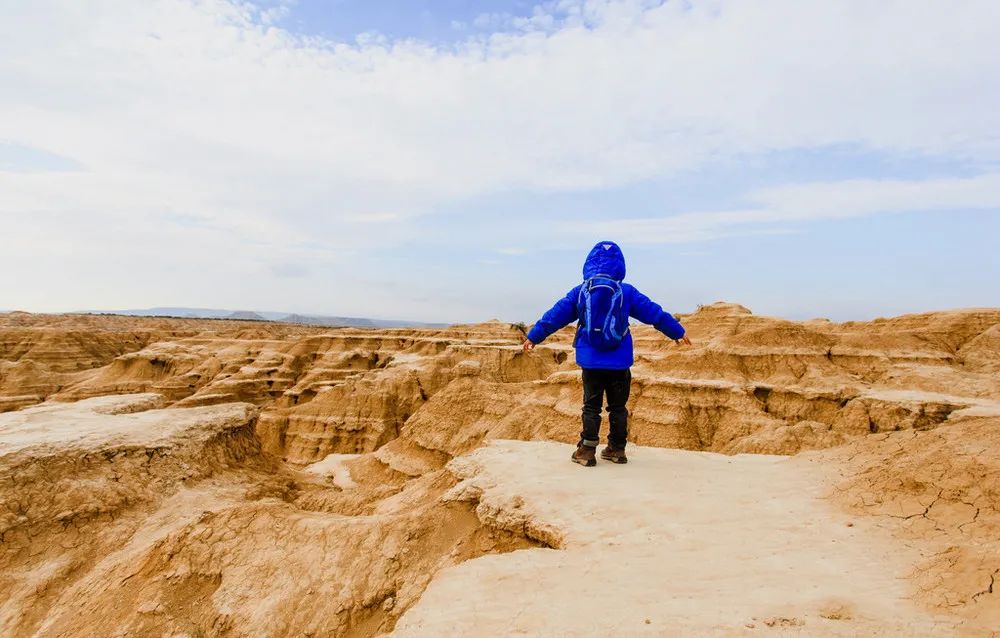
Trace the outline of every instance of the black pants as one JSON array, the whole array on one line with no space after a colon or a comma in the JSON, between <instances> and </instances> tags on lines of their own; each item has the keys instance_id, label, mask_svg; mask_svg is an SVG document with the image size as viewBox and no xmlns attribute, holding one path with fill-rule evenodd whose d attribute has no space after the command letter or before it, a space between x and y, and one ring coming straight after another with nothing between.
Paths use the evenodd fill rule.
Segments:
<instances>
[{"instance_id":1,"label":"black pants","mask_svg":"<svg viewBox=\"0 0 1000 638\"><path fill-rule=\"evenodd\" d=\"M620 370L592 369L583 368L583 399L581 440L584 444L597 447L599 440L602 408L605 393L607 397L607 410L609 414L610 430L608 441L611 446L618 448L625 448L628 432L628 413L625 406L630 393L631 373L629 369Z\"/></svg>"}]
</instances>

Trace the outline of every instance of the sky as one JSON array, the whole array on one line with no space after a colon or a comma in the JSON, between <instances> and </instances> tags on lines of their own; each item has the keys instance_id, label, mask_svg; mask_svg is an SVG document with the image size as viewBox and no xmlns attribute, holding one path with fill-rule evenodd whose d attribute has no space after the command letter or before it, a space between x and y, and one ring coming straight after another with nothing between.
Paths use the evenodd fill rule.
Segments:
<instances>
[{"instance_id":1,"label":"sky","mask_svg":"<svg viewBox=\"0 0 1000 638\"><path fill-rule=\"evenodd\" d=\"M629 281L674 313L721 300L744 304L758 314L847 320L960 307L1000 306L1000 25L994 0L845 0L837 2L722 0L496 0L266 0L101 0L0 0L0 308L47 312L173 306L249 309L432 321L533 320L581 280L581 261L596 241L615 240L625 250Z\"/></svg>"}]
</instances>

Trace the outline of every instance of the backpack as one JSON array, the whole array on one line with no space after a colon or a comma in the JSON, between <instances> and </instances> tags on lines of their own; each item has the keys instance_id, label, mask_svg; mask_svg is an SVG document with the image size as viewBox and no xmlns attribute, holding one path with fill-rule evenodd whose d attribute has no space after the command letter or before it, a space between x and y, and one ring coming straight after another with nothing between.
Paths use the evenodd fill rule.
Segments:
<instances>
[{"instance_id":1,"label":"backpack","mask_svg":"<svg viewBox=\"0 0 1000 638\"><path fill-rule=\"evenodd\" d=\"M628 316L624 308L624 297L620 282L605 275L599 274L586 280L581 287L577 299L578 328L577 339L585 339L591 346L600 351L611 351L619 347L629 330Z\"/></svg>"}]
</instances>

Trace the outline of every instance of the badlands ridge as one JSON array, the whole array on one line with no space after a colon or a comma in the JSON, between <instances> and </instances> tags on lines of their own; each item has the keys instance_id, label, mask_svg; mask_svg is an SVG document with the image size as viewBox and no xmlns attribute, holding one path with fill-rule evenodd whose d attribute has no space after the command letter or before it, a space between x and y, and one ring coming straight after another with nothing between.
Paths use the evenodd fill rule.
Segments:
<instances>
[{"instance_id":1,"label":"badlands ridge","mask_svg":"<svg viewBox=\"0 0 1000 638\"><path fill-rule=\"evenodd\" d=\"M794 322L754 315L742 306L719 303L682 318L696 345L681 349L645 326L635 328L630 464L583 469L567 460L579 429L581 383L567 328L531 353L522 353L519 328L496 322L439 329L339 329L243 321L11 313L0 316L0 592L0 636L24 636L611 636L1000 636L1000 309L940 312L863 322Z\"/></svg>"}]
</instances>

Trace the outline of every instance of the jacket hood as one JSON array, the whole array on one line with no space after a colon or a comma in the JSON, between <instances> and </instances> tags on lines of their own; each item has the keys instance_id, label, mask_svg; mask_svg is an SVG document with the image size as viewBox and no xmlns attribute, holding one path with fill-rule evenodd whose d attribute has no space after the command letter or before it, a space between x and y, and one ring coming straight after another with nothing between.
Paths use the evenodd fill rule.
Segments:
<instances>
[{"instance_id":1,"label":"jacket hood","mask_svg":"<svg viewBox=\"0 0 1000 638\"><path fill-rule=\"evenodd\" d=\"M602 274L618 281L624 279L626 272L625 260L622 251L616 243L609 241L603 241L596 244L587 257L583 266L583 279L588 279L598 274Z\"/></svg>"}]
</instances>

